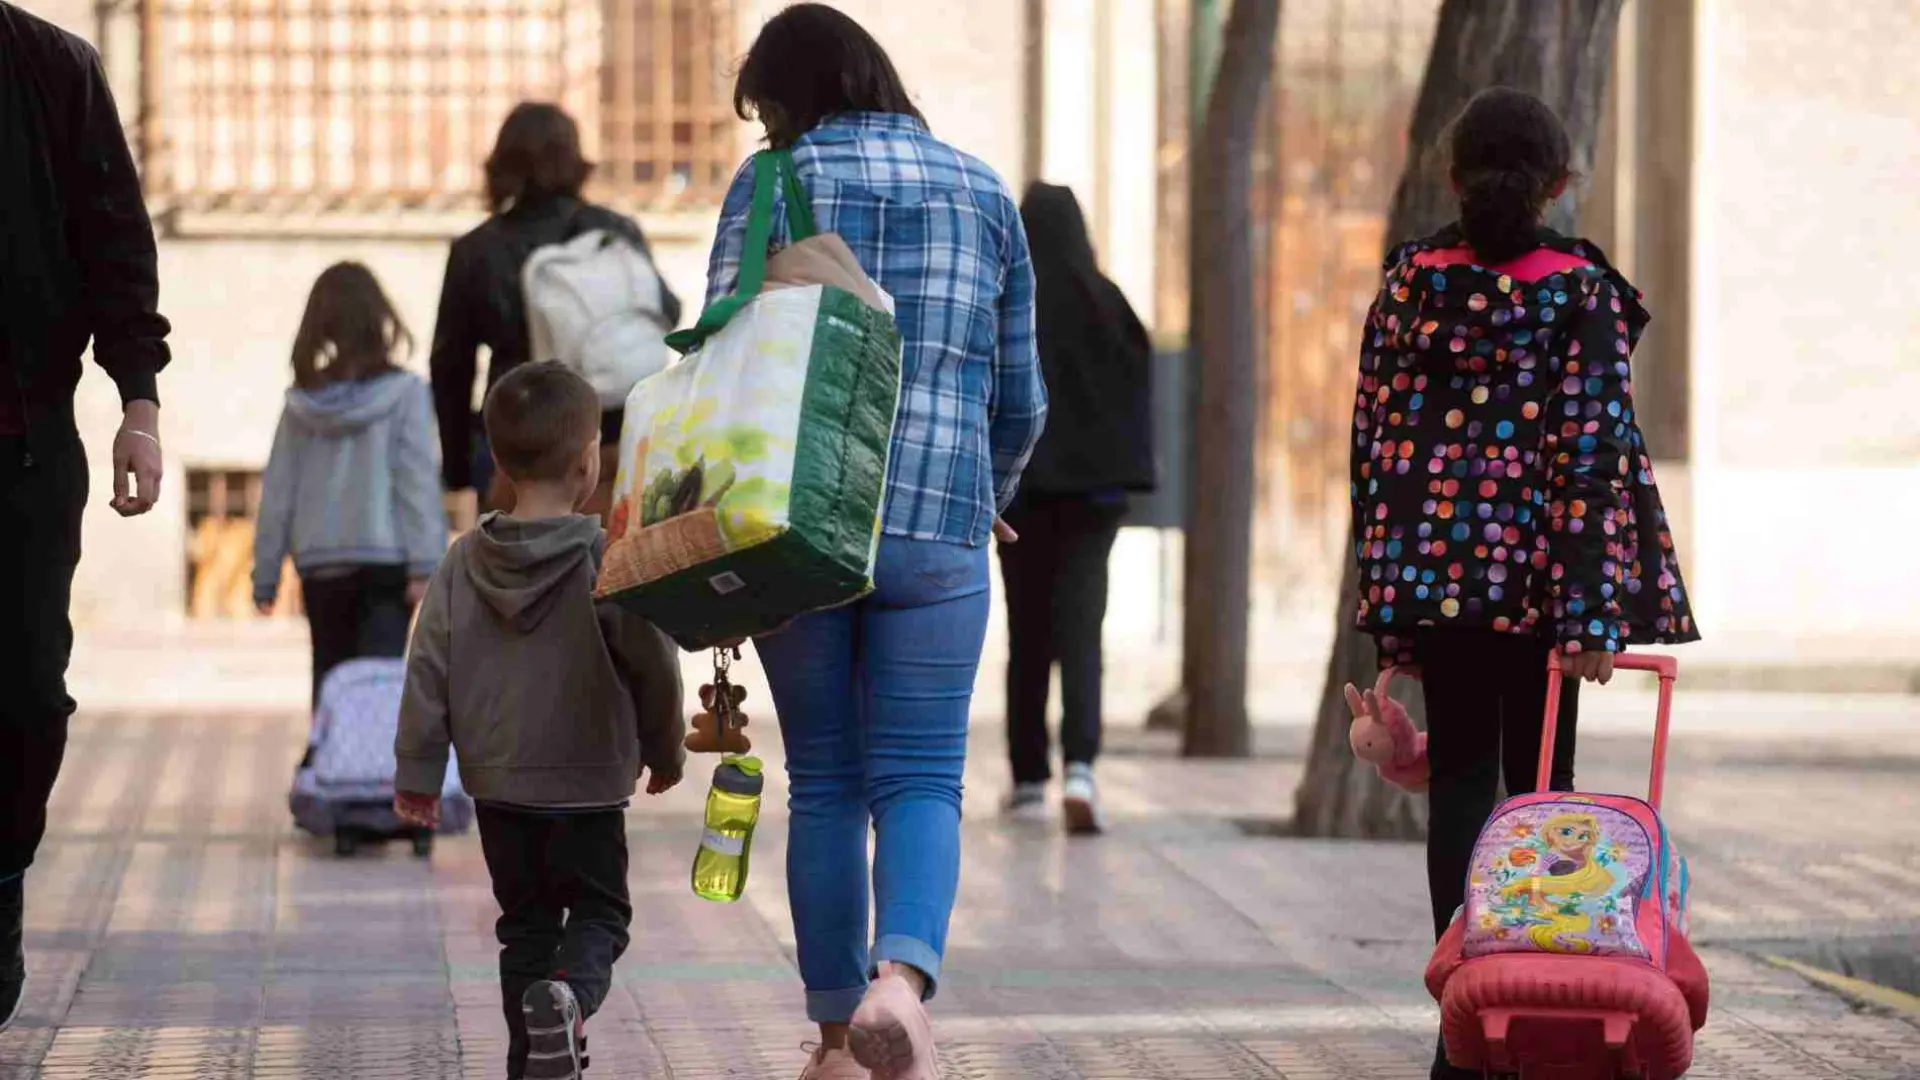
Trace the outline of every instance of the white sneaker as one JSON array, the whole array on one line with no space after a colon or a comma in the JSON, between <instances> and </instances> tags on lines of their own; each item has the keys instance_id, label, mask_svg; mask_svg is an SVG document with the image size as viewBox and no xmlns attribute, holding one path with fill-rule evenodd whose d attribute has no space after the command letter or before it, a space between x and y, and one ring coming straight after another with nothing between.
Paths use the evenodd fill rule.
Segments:
<instances>
[{"instance_id":1,"label":"white sneaker","mask_svg":"<svg viewBox=\"0 0 1920 1080\"><path fill-rule=\"evenodd\" d=\"M1063 787L1063 808L1066 827L1069 834L1094 835L1105 831L1106 823L1100 805L1091 766L1083 764L1071 764L1068 768Z\"/></svg>"},{"instance_id":2,"label":"white sneaker","mask_svg":"<svg viewBox=\"0 0 1920 1080\"><path fill-rule=\"evenodd\" d=\"M1003 812L1009 819L1031 822L1045 821L1047 817L1046 797L1047 785L1041 782L1015 783L1003 804Z\"/></svg>"}]
</instances>

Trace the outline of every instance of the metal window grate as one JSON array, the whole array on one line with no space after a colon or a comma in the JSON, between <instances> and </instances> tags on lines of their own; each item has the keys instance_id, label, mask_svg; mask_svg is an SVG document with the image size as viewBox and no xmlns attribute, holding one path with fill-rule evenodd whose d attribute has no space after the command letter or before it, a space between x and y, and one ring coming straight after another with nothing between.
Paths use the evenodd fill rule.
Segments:
<instances>
[{"instance_id":1,"label":"metal window grate","mask_svg":"<svg viewBox=\"0 0 1920 1080\"><path fill-rule=\"evenodd\" d=\"M739 119L733 114L730 81L734 32L732 0L604 0L605 53L613 59L601 67L600 124L601 160L595 184L654 208L665 209L719 202L737 165Z\"/></svg>"},{"instance_id":2,"label":"metal window grate","mask_svg":"<svg viewBox=\"0 0 1920 1080\"><path fill-rule=\"evenodd\" d=\"M732 40L731 5L707 0L142 0L145 173L150 197L165 209L311 212L470 208L482 187L482 163L506 111L522 100L556 100L580 119L589 154L604 159L596 195L635 209L713 200L728 177L735 147L723 82Z\"/></svg>"},{"instance_id":3,"label":"metal window grate","mask_svg":"<svg viewBox=\"0 0 1920 1080\"><path fill-rule=\"evenodd\" d=\"M261 473L256 470L193 469L187 474L188 576L188 614L195 618L254 618L251 579L254 529L261 498ZM302 610L298 578L289 561L283 571L275 615L283 616L299 615Z\"/></svg>"}]
</instances>

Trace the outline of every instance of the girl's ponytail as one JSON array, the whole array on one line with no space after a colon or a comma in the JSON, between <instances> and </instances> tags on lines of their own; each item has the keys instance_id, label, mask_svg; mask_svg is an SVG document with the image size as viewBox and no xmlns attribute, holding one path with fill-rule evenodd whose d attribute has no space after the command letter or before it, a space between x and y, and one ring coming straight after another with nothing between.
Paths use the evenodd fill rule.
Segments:
<instances>
[{"instance_id":1,"label":"girl's ponytail","mask_svg":"<svg viewBox=\"0 0 1920 1080\"><path fill-rule=\"evenodd\" d=\"M1540 214L1569 174L1571 145L1563 125L1546 104L1528 93L1500 86L1477 94L1451 128L1452 177L1459 197L1460 225L1466 240L1481 263L1496 264L1519 257L1534 249Z\"/></svg>"},{"instance_id":2,"label":"girl's ponytail","mask_svg":"<svg viewBox=\"0 0 1920 1080\"><path fill-rule=\"evenodd\" d=\"M1462 179L1459 192L1460 223L1467 242L1481 261L1491 264L1502 263L1522 256L1535 247L1540 208L1544 202L1544 185L1524 171L1513 169L1493 169Z\"/></svg>"}]
</instances>

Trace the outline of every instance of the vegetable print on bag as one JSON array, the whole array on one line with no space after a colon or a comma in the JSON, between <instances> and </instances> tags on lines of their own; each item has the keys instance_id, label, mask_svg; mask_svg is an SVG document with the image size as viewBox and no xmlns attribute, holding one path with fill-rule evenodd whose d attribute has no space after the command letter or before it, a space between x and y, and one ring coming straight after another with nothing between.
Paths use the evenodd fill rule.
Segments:
<instances>
[{"instance_id":1,"label":"vegetable print on bag","mask_svg":"<svg viewBox=\"0 0 1920 1080\"><path fill-rule=\"evenodd\" d=\"M775 185L785 185L790 230L800 243L833 243L833 237L815 237L807 202L785 153L768 151L755 158L755 192L738 291L710 305L695 327L668 340L687 357L636 386L627 398L608 544L597 592L632 607L689 650L768 632L810 611L850 602L870 591L891 438L899 397L901 341L886 295L863 277L838 284L769 282L766 268Z\"/></svg>"}]
</instances>

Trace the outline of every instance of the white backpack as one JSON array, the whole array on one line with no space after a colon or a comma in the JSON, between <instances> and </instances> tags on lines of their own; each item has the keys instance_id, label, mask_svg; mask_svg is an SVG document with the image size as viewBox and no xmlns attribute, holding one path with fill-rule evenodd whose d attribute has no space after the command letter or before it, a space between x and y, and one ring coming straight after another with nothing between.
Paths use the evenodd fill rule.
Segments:
<instances>
[{"instance_id":1,"label":"white backpack","mask_svg":"<svg viewBox=\"0 0 1920 1080\"><path fill-rule=\"evenodd\" d=\"M540 247L529 256L521 275L533 361L557 360L576 370L594 387L604 408L620 409L633 385L665 368L670 352L663 339L670 328L664 313L664 283L647 255L620 235L592 228L564 242Z\"/></svg>"}]
</instances>

